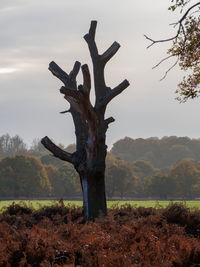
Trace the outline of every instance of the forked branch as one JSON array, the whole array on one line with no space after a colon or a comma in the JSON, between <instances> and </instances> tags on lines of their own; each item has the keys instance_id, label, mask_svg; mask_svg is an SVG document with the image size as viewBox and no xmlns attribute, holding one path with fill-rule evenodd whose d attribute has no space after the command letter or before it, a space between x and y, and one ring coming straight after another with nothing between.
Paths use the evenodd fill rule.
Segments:
<instances>
[{"instance_id":1,"label":"forked branch","mask_svg":"<svg viewBox=\"0 0 200 267\"><path fill-rule=\"evenodd\" d=\"M53 61L49 64L49 69L52 73L55 76L63 82L65 86L72 89L76 89L76 78L80 69L81 63L77 61L76 61L72 70L69 75L65 72Z\"/></svg>"},{"instance_id":2,"label":"forked branch","mask_svg":"<svg viewBox=\"0 0 200 267\"><path fill-rule=\"evenodd\" d=\"M97 21L91 21L90 30L89 28L89 33L87 33L84 37L84 38L88 44L89 49L91 56L92 60L94 60L98 55L98 51L95 41L95 35L96 31Z\"/></svg>"},{"instance_id":3,"label":"forked branch","mask_svg":"<svg viewBox=\"0 0 200 267\"><path fill-rule=\"evenodd\" d=\"M150 38L146 35L144 35L147 40L151 41L151 44L146 48L149 48L155 44L158 43L173 41L173 40L177 39L181 32L182 31L185 37L186 38L184 26L183 27L183 22L186 18L191 10L195 8L196 6L200 5L200 2L197 2L197 3L193 5L189 8L187 10L184 14L180 19L178 22L171 24L175 26L178 25L179 25L178 29L175 35L169 38L160 40L155 40L151 38Z\"/></svg>"},{"instance_id":4,"label":"forked branch","mask_svg":"<svg viewBox=\"0 0 200 267\"><path fill-rule=\"evenodd\" d=\"M109 92L104 99L102 103L103 105L107 105L112 99L124 91L130 84L128 81L128 79L127 81L126 79L117 86L111 90Z\"/></svg>"}]
</instances>

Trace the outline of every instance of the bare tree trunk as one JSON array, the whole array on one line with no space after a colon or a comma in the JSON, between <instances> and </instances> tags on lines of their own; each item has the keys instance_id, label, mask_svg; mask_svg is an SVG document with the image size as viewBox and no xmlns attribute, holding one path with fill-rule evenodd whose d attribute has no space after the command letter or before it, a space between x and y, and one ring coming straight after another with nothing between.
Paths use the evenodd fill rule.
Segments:
<instances>
[{"instance_id":1,"label":"bare tree trunk","mask_svg":"<svg viewBox=\"0 0 200 267\"><path fill-rule=\"evenodd\" d=\"M95 173L91 172L84 177L81 177L83 188L83 197L85 216L85 220L92 220L102 214L102 215L106 215L107 213L106 201L105 192L105 184L104 175L99 173Z\"/></svg>"},{"instance_id":2,"label":"bare tree trunk","mask_svg":"<svg viewBox=\"0 0 200 267\"><path fill-rule=\"evenodd\" d=\"M119 85L112 89L106 86L104 76L104 69L106 64L118 50L120 46L116 41L101 55L99 55L95 40L96 27L97 23L96 21L92 21L89 31L84 37L88 45L93 65L94 82L96 99L94 107L90 101L90 96L91 82L90 73L87 65L82 65L78 62L75 62L73 69L69 74L65 73L55 62L51 62L49 66L49 70L64 83L60 90L64 97L70 104L70 109L61 113L70 112L72 116L75 127L76 143L76 152L71 154L61 149L52 142L47 136L42 139L42 144L57 157L68 162L72 163L79 174L81 182L83 193L85 220L93 220L101 214L106 215L105 178L105 160L107 152L107 147L105 142L106 138L106 132L110 123L115 122L112 117L105 119L105 113L107 105L111 100L129 86L129 82L125 80ZM81 66L83 77L83 84L77 87L76 79Z\"/></svg>"}]
</instances>

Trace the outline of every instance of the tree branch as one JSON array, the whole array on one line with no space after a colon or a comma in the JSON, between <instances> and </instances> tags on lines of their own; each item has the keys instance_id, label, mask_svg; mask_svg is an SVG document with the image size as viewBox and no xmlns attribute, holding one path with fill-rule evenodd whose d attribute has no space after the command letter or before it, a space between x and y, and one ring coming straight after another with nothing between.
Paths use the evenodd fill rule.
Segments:
<instances>
[{"instance_id":1,"label":"tree branch","mask_svg":"<svg viewBox=\"0 0 200 267\"><path fill-rule=\"evenodd\" d=\"M84 116L84 117L87 121L91 129L93 124L95 126L98 119L97 118L96 112L91 103L89 98L89 94L86 87L81 85L79 85L79 90L75 91L65 87L61 87L60 92L65 95L64 97L74 108L77 111ZM84 93L85 91L86 93L86 94Z\"/></svg>"},{"instance_id":2,"label":"tree branch","mask_svg":"<svg viewBox=\"0 0 200 267\"><path fill-rule=\"evenodd\" d=\"M86 89L88 94L90 93L91 87L91 79L89 69L87 64L83 64L81 68L82 68L83 80L83 88L84 88Z\"/></svg>"},{"instance_id":3,"label":"tree branch","mask_svg":"<svg viewBox=\"0 0 200 267\"><path fill-rule=\"evenodd\" d=\"M84 36L84 38L86 41L88 45L92 60L96 60L95 59L98 55L98 51L95 41L95 35L96 31L97 21L91 21L90 30L89 28L89 33Z\"/></svg>"},{"instance_id":4,"label":"tree branch","mask_svg":"<svg viewBox=\"0 0 200 267\"><path fill-rule=\"evenodd\" d=\"M49 69L52 73L55 76L59 79L66 85L68 82L69 84L69 78L68 74L61 69L53 60L49 65Z\"/></svg>"},{"instance_id":5,"label":"tree branch","mask_svg":"<svg viewBox=\"0 0 200 267\"><path fill-rule=\"evenodd\" d=\"M179 23L183 23L182 22L187 16L192 9L199 5L200 5L200 2L197 2L197 3L193 5L189 8L187 10L181 18L177 24Z\"/></svg>"},{"instance_id":6,"label":"tree branch","mask_svg":"<svg viewBox=\"0 0 200 267\"><path fill-rule=\"evenodd\" d=\"M60 93L65 94L65 96L69 96L74 98L77 99L78 99L78 91L73 90L70 88L63 86L60 88Z\"/></svg>"},{"instance_id":7,"label":"tree branch","mask_svg":"<svg viewBox=\"0 0 200 267\"><path fill-rule=\"evenodd\" d=\"M182 47L185 48L185 45L187 41L187 37L188 39L186 32L187 28L186 24L183 23L184 21L187 17L191 10L198 6L200 6L200 2L197 2L197 3L189 7L183 15L179 20L178 22L170 24L170 25L174 25L175 28L178 24L179 25L178 29L175 35L170 38L161 40L154 40L145 35L144 35L147 40L151 41L151 43L147 48L147 49L154 45L154 44L163 42L167 42L175 40L174 42L176 43L180 35L184 35L182 36L184 37ZM153 69L157 67L163 62L171 57L175 56L179 56L178 57L175 63L166 71L164 75L160 80L161 81L166 78L166 77L170 70L174 68L178 63L180 58L179 54L177 54L175 55L172 54L163 59L153 67ZM188 0L187 4L189 2Z\"/></svg>"},{"instance_id":8,"label":"tree branch","mask_svg":"<svg viewBox=\"0 0 200 267\"><path fill-rule=\"evenodd\" d=\"M170 38L161 40L154 40L150 38L146 35L144 35L146 39L152 42L148 47L147 45L147 49L154 45L154 44L159 43L171 41L177 38L179 34L181 29L181 25L180 25L176 35Z\"/></svg>"},{"instance_id":9,"label":"tree branch","mask_svg":"<svg viewBox=\"0 0 200 267\"><path fill-rule=\"evenodd\" d=\"M73 70L70 72L69 77L70 82L71 81L75 81L80 69L81 63L77 61L76 61L74 65Z\"/></svg>"},{"instance_id":10,"label":"tree branch","mask_svg":"<svg viewBox=\"0 0 200 267\"><path fill-rule=\"evenodd\" d=\"M97 22L98 21L91 21L91 23L89 31L89 35L94 39L95 39L96 30Z\"/></svg>"},{"instance_id":11,"label":"tree branch","mask_svg":"<svg viewBox=\"0 0 200 267\"><path fill-rule=\"evenodd\" d=\"M177 31L176 35L175 35L172 37L167 39L159 40L154 40L150 38L146 35L144 35L146 39L152 42L148 47L147 45L147 49L154 45L154 44L158 43L171 41L177 38L179 35L182 29L184 35L184 27L182 23L185 19L191 10L197 6L200 5L200 2L197 2L197 3L193 5L189 8L187 10L178 22L172 24L174 25L175 25L175 26L179 24L179 27Z\"/></svg>"},{"instance_id":12,"label":"tree branch","mask_svg":"<svg viewBox=\"0 0 200 267\"><path fill-rule=\"evenodd\" d=\"M71 111L71 109L67 109L69 110L61 111L60 114L70 113Z\"/></svg>"},{"instance_id":13,"label":"tree branch","mask_svg":"<svg viewBox=\"0 0 200 267\"><path fill-rule=\"evenodd\" d=\"M129 80L125 80L122 82L117 86L109 92L109 93L103 101L103 105L107 105L111 100L122 92L130 85L128 81Z\"/></svg>"},{"instance_id":14,"label":"tree branch","mask_svg":"<svg viewBox=\"0 0 200 267\"><path fill-rule=\"evenodd\" d=\"M60 90L61 93L65 94L65 98L70 104L70 108L68 111L60 112L63 114L69 112L71 113L73 120L75 128L77 153L78 153L84 149L85 143L86 142L88 129L87 128L86 120L82 114L79 109L79 93L81 93L77 90L76 79L76 78L80 69L80 64L77 60L75 63L72 70L69 75L60 68L56 63L52 61L49 65L49 69L52 73L55 76L59 79L64 83L65 87L63 86ZM45 138L43 142L48 142Z\"/></svg>"},{"instance_id":15,"label":"tree branch","mask_svg":"<svg viewBox=\"0 0 200 267\"><path fill-rule=\"evenodd\" d=\"M120 44L116 42L114 42L101 56L101 58L100 58L103 63L106 64L116 53L120 47Z\"/></svg>"},{"instance_id":16,"label":"tree branch","mask_svg":"<svg viewBox=\"0 0 200 267\"><path fill-rule=\"evenodd\" d=\"M106 119L105 118L104 122L106 126L107 129L108 127L108 125L116 120L112 117L110 117Z\"/></svg>"},{"instance_id":17,"label":"tree branch","mask_svg":"<svg viewBox=\"0 0 200 267\"><path fill-rule=\"evenodd\" d=\"M178 57L175 63L166 71L164 75L160 80L160 81L164 80L169 72L170 71L176 66L179 60L179 57Z\"/></svg>"},{"instance_id":18,"label":"tree branch","mask_svg":"<svg viewBox=\"0 0 200 267\"><path fill-rule=\"evenodd\" d=\"M172 57L173 57L173 55L169 55L171 56L168 56L162 59L162 60L152 67L152 69L155 69L156 68L165 61Z\"/></svg>"},{"instance_id":19,"label":"tree branch","mask_svg":"<svg viewBox=\"0 0 200 267\"><path fill-rule=\"evenodd\" d=\"M63 150L57 146L46 136L43 138L42 138L41 142L47 150L48 150L56 157L60 158L62 160L66 161L70 163L75 164L75 156L74 152L73 154L67 152Z\"/></svg>"}]
</instances>

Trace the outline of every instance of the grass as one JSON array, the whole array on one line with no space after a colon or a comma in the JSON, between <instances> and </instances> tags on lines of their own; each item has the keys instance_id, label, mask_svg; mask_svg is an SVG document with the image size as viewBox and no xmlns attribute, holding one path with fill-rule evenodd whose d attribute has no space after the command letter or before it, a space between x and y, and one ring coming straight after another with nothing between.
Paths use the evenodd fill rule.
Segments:
<instances>
[{"instance_id":1,"label":"grass","mask_svg":"<svg viewBox=\"0 0 200 267\"><path fill-rule=\"evenodd\" d=\"M38 209L44 206L50 206L55 204L59 202L55 200L9 200L7 201L0 201L0 211L4 210L6 207L10 206L13 202L17 204L24 205L25 205L34 209ZM65 205L71 205L78 206L82 206L82 201L66 201L68 200L64 201Z\"/></svg>"},{"instance_id":2,"label":"grass","mask_svg":"<svg viewBox=\"0 0 200 267\"><path fill-rule=\"evenodd\" d=\"M58 203L58 201L52 200L11 200L7 201L0 201L0 211L4 210L5 208L9 206L14 202L18 204L25 205L34 209L38 209L41 207L46 206L50 206L54 204ZM145 207L151 207L155 208L162 207L166 207L169 205L170 201L157 201L153 200L155 201L109 201L107 202L108 208L112 207L114 205L123 206L121 205L129 204L135 207L140 207L138 206ZM200 201L173 201L173 203L177 202L178 203L182 203L186 204L187 207L191 209L200 209ZM83 205L82 201L69 201L65 200L64 203L66 205L78 206L82 206Z\"/></svg>"}]
</instances>

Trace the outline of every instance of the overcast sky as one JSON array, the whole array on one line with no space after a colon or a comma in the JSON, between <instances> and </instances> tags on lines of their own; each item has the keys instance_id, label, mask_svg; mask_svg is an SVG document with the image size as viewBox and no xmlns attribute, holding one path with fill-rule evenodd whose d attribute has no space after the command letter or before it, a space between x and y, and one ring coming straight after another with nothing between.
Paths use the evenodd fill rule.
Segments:
<instances>
[{"instance_id":1,"label":"overcast sky","mask_svg":"<svg viewBox=\"0 0 200 267\"><path fill-rule=\"evenodd\" d=\"M170 44L163 44L157 45L147 50L148 41L144 38L143 33L155 39L170 37L175 30L168 25L177 21L179 13L173 14L167 10L171 0L150 0L146 1L136 0L42 0L0 0L0 7L0 117L0 135L8 133L12 136L16 134L20 135L26 143L30 144L34 138L40 138L47 135L57 143L69 144L75 142L73 122L69 114L59 114L59 112L67 109L68 105L59 92L62 83L48 71L48 64L53 60L68 73L77 59L83 64L88 63L91 70L91 61L86 43L83 38L88 31L91 20L98 20L96 39L100 53L104 52L115 40L122 46L106 67L106 84L112 87L118 85L123 79L128 79L131 85L109 105L106 116L112 116L117 120L110 125L107 135L107 142L110 147L115 141L127 136L134 138L140 137L145 138L155 136L161 137L173 135L180 136L188 136L194 138L200 138L200 125L198 118L200 103L196 100L183 104L179 104L174 93L183 74L178 68L174 68L163 82L158 81L174 61L168 61L155 70L151 70L153 66L166 56L166 51ZM82 79L81 74L78 79L81 84Z\"/></svg>"}]
</instances>

